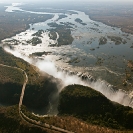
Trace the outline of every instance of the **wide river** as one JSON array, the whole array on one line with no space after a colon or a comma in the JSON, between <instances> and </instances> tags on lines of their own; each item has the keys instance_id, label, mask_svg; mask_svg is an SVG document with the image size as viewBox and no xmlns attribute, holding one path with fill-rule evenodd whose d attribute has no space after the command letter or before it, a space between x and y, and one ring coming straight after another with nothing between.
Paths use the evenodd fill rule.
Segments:
<instances>
[{"instance_id":1,"label":"wide river","mask_svg":"<svg viewBox=\"0 0 133 133\"><path fill-rule=\"evenodd\" d=\"M129 60L133 60L133 35L122 32L120 28L108 26L102 23L91 20L84 12L72 10L65 13L59 12L61 13L53 13L51 8L51 13L45 12L39 12L29 11L21 9L21 5L17 6L17 4L12 4L11 6L7 6L6 12L16 12L18 11L38 14L41 17L42 14L53 14L53 18L43 22L31 24L29 29L11 38L3 40L3 44L7 40L15 39L19 41L18 45L12 45L15 51L10 51L15 55L21 57L26 60L30 62L27 58L30 54L37 52L52 52L46 56L44 54L40 57L35 57L43 64L42 62L48 62L50 64L46 66L50 68L43 70L54 76L56 70L52 70L56 66L68 71L68 70L73 72L84 73L92 76L96 79L105 81L112 85L117 87L119 89L124 89L123 85L123 81L125 76L125 69L127 69L127 64ZM49 47L49 45L54 43L58 43L57 40L53 40L49 38L49 33L48 29L52 29L47 23L55 22L60 25L66 23L70 24L72 28L71 29L71 33L74 40L71 45L63 45L59 47ZM33 34L39 30L43 30L45 31L40 38L42 41L42 43L34 46L25 42L33 38ZM105 39L103 38L107 39L105 44L100 44L100 39ZM76 18L80 18L84 24L75 21ZM66 18L58 19L60 15L66 15ZM121 102L118 97L114 101ZM42 67L38 62L37 66L43 69ZM130 94L132 91L133 87L130 86ZM95 83L94 88L99 85ZM66 85L70 83L68 82ZM122 96L123 99L123 95Z\"/></svg>"}]
</instances>

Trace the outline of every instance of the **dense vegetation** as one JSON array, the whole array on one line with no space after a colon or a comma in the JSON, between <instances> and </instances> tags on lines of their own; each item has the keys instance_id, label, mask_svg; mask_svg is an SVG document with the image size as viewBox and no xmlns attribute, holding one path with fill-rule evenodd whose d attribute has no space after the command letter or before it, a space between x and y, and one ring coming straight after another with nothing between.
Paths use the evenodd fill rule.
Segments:
<instances>
[{"instance_id":1,"label":"dense vegetation","mask_svg":"<svg viewBox=\"0 0 133 133\"><path fill-rule=\"evenodd\" d=\"M36 80L37 76L38 78L38 73L34 70L37 68L35 68L25 61L12 55L12 54L5 52L1 46L0 49L0 64L8 65L11 66L20 68L24 70L25 70L26 74L27 72L28 78L28 82L29 84L33 84Z\"/></svg>"},{"instance_id":2,"label":"dense vegetation","mask_svg":"<svg viewBox=\"0 0 133 133\"><path fill-rule=\"evenodd\" d=\"M20 103L19 102L21 92L22 88L22 85L20 84L11 82L3 83L0 82L0 103L4 104L5 105L12 105Z\"/></svg>"},{"instance_id":3,"label":"dense vegetation","mask_svg":"<svg viewBox=\"0 0 133 133\"><path fill-rule=\"evenodd\" d=\"M67 17L67 15L62 14L58 16L60 17L56 20L58 21L59 20Z\"/></svg>"},{"instance_id":4,"label":"dense vegetation","mask_svg":"<svg viewBox=\"0 0 133 133\"><path fill-rule=\"evenodd\" d=\"M50 125L58 127L66 130L75 132L76 133L92 133L90 132L95 133L120 133L120 131L115 130L104 127L100 127L100 126L90 124L85 122L80 119L78 119L74 117L66 115L67 116L59 115L55 116L39 117L38 116L33 114L30 112L29 112L25 106L21 106L23 107L21 109L23 113L31 119L36 121L40 121L42 125L45 123L49 124ZM129 133L131 133L130 131Z\"/></svg>"},{"instance_id":5,"label":"dense vegetation","mask_svg":"<svg viewBox=\"0 0 133 133\"><path fill-rule=\"evenodd\" d=\"M32 44L32 46L36 46L38 44L42 43L42 40L38 37L33 37L32 39L27 41L27 43L28 43Z\"/></svg>"},{"instance_id":6,"label":"dense vegetation","mask_svg":"<svg viewBox=\"0 0 133 133\"><path fill-rule=\"evenodd\" d=\"M107 37L117 45L121 44L122 42L123 44L128 43L120 37L114 36L109 36Z\"/></svg>"},{"instance_id":7,"label":"dense vegetation","mask_svg":"<svg viewBox=\"0 0 133 133\"><path fill-rule=\"evenodd\" d=\"M122 31L133 34L133 19L132 15L133 11L130 9L132 9L132 5L131 3L129 4L125 4L124 2L120 4L119 5L119 11L118 8L118 4L114 4L112 2L112 4L110 3L109 5L105 4L101 4L99 8L99 4L96 5L96 4L92 6L93 5L88 6L89 10L88 10L84 8L82 10L80 7L80 10L85 11L86 14L89 15L89 16L92 20L101 22L107 25L109 25L113 27L119 27ZM130 12L127 11L131 10L130 11Z\"/></svg>"},{"instance_id":8,"label":"dense vegetation","mask_svg":"<svg viewBox=\"0 0 133 133\"><path fill-rule=\"evenodd\" d=\"M37 127L36 127L33 125L26 123L28 122L23 121L21 117L19 115L18 111L18 107L17 105L10 107L0 107L0 133L57 133L47 129L42 130L41 128Z\"/></svg>"},{"instance_id":9,"label":"dense vegetation","mask_svg":"<svg viewBox=\"0 0 133 133\"><path fill-rule=\"evenodd\" d=\"M47 21L45 20L49 19L53 17L53 15L43 14L45 15L41 14L43 15L34 14L23 12L24 13L18 12L14 12L10 13L3 11L6 9L3 9L0 5L0 9L2 10L0 13L0 28L1 26L0 31L0 41L5 38L10 37L16 34L26 30L28 27L29 29L29 24L34 23Z\"/></svg>"},{"instance_id":10,"label":"dense vegetation","mask_svg":"<svg viewBox=\"0 0 133 133\"><path fill-rule=\"evenodd\" d=\"M99 45L103 45L107 43L107 39L105 37L101 37L99 40Z\"/></svg>"},{"instance_id":11,"label":"dense vegetation","mask_svg":"<svg viewBox=\"0 0 133 133\"><path fill-rule=\"evenodd\" d=\"M21 59L14 56L6 52L1 48L0 49L0 64L4 64L6 65L18 67L24 69L28 76L28 82L26 86L24 99L23 103L28 107L34 109L43 109L44 107L46 108L49 104L49 98L52 94L57 92L58 90L59 85L61 85L61 81L41 72L37 71L35 67L30 65L30 64ZM22 72L16 72L19 70L14 69L13 71L11 68L9 69L6 67L0 67L2 68L1 77L2 78L0 84L0 103L10 105L18 104L19 102L20 94L22 89L23 81L24 83Z\"/></svg>"},{"instance_id":12,"label":"dense vegetation","mask_svg":"<svg viewBox=\"0 0 133 133\"><path fill-rule=\"evenodd\" d=\"M125 107L116 103L110 101L104 96L100 93L88 87L86 87L79 85L72 85L65 87L65 89L61 92L60 96L59 105L58 110L59 108L59 114L65 115L64 114L72 115L85 121L91 123L103 126L109 127L115 129L133 129L133 112L132 108L128 107Z\"/></svg>"},{"instance_id":13,"label":"dense vegetation","mask_svg":"<svg viewBox=\"0 0 133 133\"><path fill-rule=\"evenodd\" d=\"M23 73L22 71L15 68L12 68L0 65L0 83L12 82L12 83L16 82L22 84L24 80Z\"/></svg>"},{"instance_id":14,"label":"dense vegetation","mask_svg":"<svg viewBox=\"0 0 133 133\"><path fill-rule=\"evenodd\" d=\"M50 30L50 31L49 35L50 39L55 40L57 39L57 34L54 30Z\"/></svg>"},{"instance_id":15,"label":"dense vegetation","mask_svg":"<svg viewBox=\"0 0 133 133\"><path fill-rule=\"evenodd\" d=\"M88 24L84 23L83 22L80 18L76 18L75 21L75 22L79 23L83 25L87 25Z\"/></svg>"},{"instance_id":16,"label":"dense vegetation","mask_svg":"<svg viewBox=\"0 0 133 133\"><path fill-rule=\"evenodd\" d=\"M47 52L43 51L45 52L36 52L31 54L30 56L38 56L47 55L51 53L52 52Z\"/></svg>"},{"instance_id":17,"label":"dense vegetation","mask_svg":"<svg viewBox=\"0 0 133 133\"><path fill-rule=\"evenodd\" d=\"M50 29L50 33L53 33L50 35L54 36L51 38L54 38L55 41L55 35L56 37L55 33L56 31L59 35L59 36L58 40L57 38L58 44L54 44L50 46L56 46L67 45L72 44L73 40L73 38L71 34L71 29L69 28L73 28L71 26L66 24L67 25L63 24L65 25L59 25L56 23L50 23L48 24L50 27L54 27L54 29Z\"/></svg>"},{"instance_id":18,"label":"dense vegetation","mask_svg":"<svg viewBox=\"0 0 133 133\"><path fill-rule=\"evenodd\" d=\"M31 35L33 36L42 37L42 33L44 33L44 30L39 30L35 33Z\"/></svg>"}]
</instances>

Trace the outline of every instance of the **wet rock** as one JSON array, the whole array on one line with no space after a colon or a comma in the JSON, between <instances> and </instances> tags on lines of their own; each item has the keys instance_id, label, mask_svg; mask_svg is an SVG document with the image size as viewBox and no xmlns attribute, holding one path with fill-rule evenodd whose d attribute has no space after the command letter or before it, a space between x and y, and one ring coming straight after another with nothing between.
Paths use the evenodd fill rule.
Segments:
<instances>
[{"instance_id":1,"label":"wet rock","mask_svg":"<svg viewBox=\"0 0 133 133\"><path fill-rule=\"evenodd\" d=\"M89 78L85 75L82 75L81 79L82 77L82 80L87 80Z\"/></svg>"},{"instance_id":2,"label":"wet rock","mask_svg":"<svg viewBox=\"0 0 133 133\"><path fill-rule=\"evenodd\" d=\"M93 51L96 49L94 48L89 49L92 51Z\"/></svg>"},{"instance_id":3,"label":"wet rock","mask_svg":"<svg viewBox=\"0 0 133 133\"><path fill-rule=\"evenodd\" d=\"M101 37L99 40L99 45L103 45L107 43L107 39L105 37Z\"/></svg>"},{"instance_id":4,"label":"wet rock","mask_svg":"<svg viewBox=\"0 0 133 133\"><path fill-rule=\"evenodd\" d=\"M82 73L80 72L78 72L77 75L79 77L81 77Z\"/></svg>"}]
</instances>

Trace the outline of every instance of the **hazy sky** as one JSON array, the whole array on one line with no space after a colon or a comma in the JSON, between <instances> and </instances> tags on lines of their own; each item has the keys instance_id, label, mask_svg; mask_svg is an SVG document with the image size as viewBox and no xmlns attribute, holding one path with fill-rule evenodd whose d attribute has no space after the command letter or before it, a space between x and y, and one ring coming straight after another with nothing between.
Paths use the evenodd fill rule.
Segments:
<instances>
[{"instance_id":1,"label":"hazy sky","mask_svg":"<svg viewBox=\"0 0 133 133\"><path fill-rule=\"evenodd\" d=\"M73 1L71 0L0 0L0 3L5 3L18 2L27 2L25 3L29 2L33 2L31 3L36 2L43 2L48 1L49 2L62 1ZM127 1L133 2L133 0L72 0L76 2L77 1L82 1L80 2L84 1L88 1L88 2L92 1L96 1L101 2L101 1L108 2L112 1L115 2L129 2Z\"/></svg>"}]
</instances>

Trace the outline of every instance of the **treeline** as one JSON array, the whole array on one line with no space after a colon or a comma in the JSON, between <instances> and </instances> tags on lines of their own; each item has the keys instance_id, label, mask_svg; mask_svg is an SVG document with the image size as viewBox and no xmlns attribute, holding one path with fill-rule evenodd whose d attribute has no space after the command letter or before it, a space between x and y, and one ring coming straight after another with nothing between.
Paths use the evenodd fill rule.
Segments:
<instances>
[{"instance_id":1,"label":"treeline","mask_svg":"<svg viewBox=\"0 0 133 133\"><path fill-rule=\"evenodd\" d=\"M40 14L42 15L28 13L24 12L23 13L21 12L15 12L11 13L5 12L5 9L3 9L0 13L0 28L1 26L0 31L0 41L6 38L16 35L16 34L26 30L28 27L29 29L29 24L33 23L42 22L43 22L53 17L53 15L47 14ZM2 8L1 6L0 9Z\"/></svg>"},{"instance_id":2,"label":"treeline","mask_svg":"<svg viewBox=\"0 0 133 133\"><path fill-rule=\"evenodd\" d=\"M24 78L24 76L22 71L17 69L4 66L1 66L0 64L0 83L8 83L6 82L18 83L23 84L25 76Z\"/></svg>"},{"instance_id":3,"label":"treeline","mask_svg":"<svg viewBox=\"0 0 133 133\"><path fill-rule=\"evenodd\" d=\"M23 122L20 116L19 117L18 109L18 105L14 105L16 106L8 107L0 107L0 132L3 133L55 133L51 131L50 131L46 129L47 130L42 130L41 128L33 126L34 125L31 125L24 121Z\"/></svg>"},{"instance_id":4,"label":"treeline","mask_svg":"<svg viewBox=\"0 0 133 133\"><path fill-rule=\"evenodd\" d=\"M11 54L4 51L2 47L0 47L0 64L2 64L10 66L17 67L22 69L27 73L28 77L28 83L30 84L34 84L34 83L36 80L38 76L37 72L36 72L32 66L27 62L22 59L18 58Z\"/></svg>"},{"instance_id":5,"label":"treeline","mask_svg":"<svg viewBox=\"0 0 133 133\"><path fill-rule=\"evenodd\" d=\"M51 27L54 27L54 29L50 29L50 33L52 34L54 41L56 39L54 34L54 36L53 37L53 32L55 34L56 31L59 35L59 38L57 39L58 43L58 45L56 44L54 45L60 46L63 45L67 45L72 44L73 40L74 40L71 34L71 28L73 28L73 27L66 23L62 25L60 25L56 23L51 23L47 24Z\"/></svg>"},{"instance_id":6,"label":"treeline","mask_svg":"<svg viewBox=\"0 0 133 133\"><path fill-rule=\"evenodd\" d=\"M66 115L65 117L64 115L50 116L49 115L46 117L38 117L38 116L33 114L29 111L27 109L25 106L22 106L21 109L22 112L29 118L36 121L42 125L45 125L45 123L49 124L49 125L58 127L69 131L73 131L75 133L92 133L90 132L95 133L123 133L121 132L113 129L105 128L107 127L102 127L95 125L90 124L85 122L80 119L78 119L74 117ZM129 133L131 133L130 131Z\"/></svg>"},{"instance_id":7,"label":"treeline","mask_svg":"<svg viewBox=\"0 0 133 133\"><path fill-rule=\"evenodd\" d=\"M79 85L70 85L66 87L65 87L63 91L60 93L59 104L58 111L59 109L59 114L63 115L67 114L68 115L72 115L85 121L89 123L95 124L121 130L133 129L133 112L132 108L128 107L125 107L117 103L113 102L112 102L105 97L105 96L98 92L88 87L86 87Z\"/></svg>"}]
</instances>

